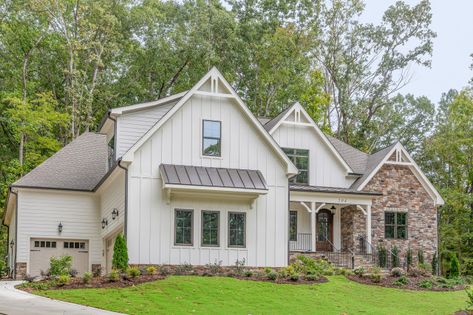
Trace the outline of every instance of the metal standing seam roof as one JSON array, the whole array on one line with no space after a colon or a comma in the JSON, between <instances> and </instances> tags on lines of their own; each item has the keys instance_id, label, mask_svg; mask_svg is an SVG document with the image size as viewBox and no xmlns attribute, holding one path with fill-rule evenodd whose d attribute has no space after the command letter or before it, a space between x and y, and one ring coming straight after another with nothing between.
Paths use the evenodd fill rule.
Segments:
<instances>
[{"instance_id":1,"label":"metal standing seam roof","mask_svg":"<svg viewBox=\"0 0 473 315\"><path fill-rule=\"evenodd\" d=\"M349 188L331 187L319 186L315 186L299 184L290 184L289 188L290 188L291 191L312 192L332 193L341 194L367 195L371 196L376 195L381 195L383 194L379 192L363 191L359 191L355 189Z\"/></svg>"},{"instance_id":2,"label":"metal standing seam roof","mask_svg":"<svg viewBox=\"0 0 473 315\"><path fill-rule=\"evenodd\" d=\"M161 164L159 168L164 182L166 184L178 185L199 186L212 187L229 188L258 190L268 190L265 179L259 170L236 169L194 166L177 165L167 164Z\"/></svg>"}]
</instances>

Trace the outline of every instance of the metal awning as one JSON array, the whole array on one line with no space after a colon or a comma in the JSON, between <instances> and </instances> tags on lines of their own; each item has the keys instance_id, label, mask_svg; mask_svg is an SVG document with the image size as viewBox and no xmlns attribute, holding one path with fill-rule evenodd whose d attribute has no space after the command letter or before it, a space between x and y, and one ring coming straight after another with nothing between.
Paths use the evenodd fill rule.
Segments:
<instances>
[{"instance_id":1,"label":"metal awning","mask_svg":"<svg viewBox=\"0 0 473 315\"><path fill-rule=\"evenodd\" d=\"M316 186L307 185L299 184L289 184L290 191L309 192L327 193L336 194L360 195L373 196L379 196L384 194L379 192L365 191L359 191L355 189L347 188L334 187Z\"/></svg>"}]
</instances>

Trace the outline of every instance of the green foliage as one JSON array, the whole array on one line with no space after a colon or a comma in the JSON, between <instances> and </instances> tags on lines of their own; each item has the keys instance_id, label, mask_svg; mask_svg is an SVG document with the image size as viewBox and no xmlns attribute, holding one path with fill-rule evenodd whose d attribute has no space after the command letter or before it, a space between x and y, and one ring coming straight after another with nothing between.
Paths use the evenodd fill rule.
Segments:
<instances>
[{"instance_id":1,"label":"green foliage","mask_svg":"<svg viewBox=\"0 0 473 315\"><path fill-rule=\"evenodd\" d=\"M51 276L55 276L57 277L62 275L66 275L69 276L70 274L72 263L72 257L67 255L58 258L54 257L50 257L50 267L49 272Z\"/></svg>"},{"instance_id":2,"label":"green foliage","mask_svg":"<svg viewBox=\"0 0 473 315\"><path fill-rule=\"evenodd\" d=\"M409 269L412 265L413 262L412 257L413 259L412 254L412 250L410 246L409 246L407 251L406 254L406 258L407 268Z\"/></svg>"},{"instance_id":3,"label":"green foliage","mask_svg":"<svg viewBox=\"0 0 473 315\"><path fill-rule=\"evenodd\" d=\"M316 281L321 277L315 274L307 274L309 275L305 275L304 278L305 280L310 281Z\"/></svg>"},{"instance_id":4,"label":"green foliage","mask_svg":"<svg viewBox=\"0 0 473 315\"><path fill-rule=\"evenodd\" d=\"M473 310L473 289L471 288L466 288L465 291L467 295L467 309L469 310Z\"/></svg>"},{"instance_id":5,"label":"green foliage","mask_svg":"<svg viewBox=\"0 0 473 315\"><path fill-rule=\"evenodd\" d=\"M396 267L394 268L392 268L391 273L392 276L395 277L400 277L404 275L404 270L402 268Z\"/></svg>"},{"instance_id":6,"label":"green foliage","mask_svg":"<svg viewBox=\"0 0 473 315\"><path fill-rule=\"evenodd\" d=\"M278 277L278 273L274 271L269 271L271 272L267 273L267 276L269 280L273 280L273 281L277 279Z\"/></svg>"},{"instance_id":7,"label":"green foliage","mask_svg":"<svg viewBox=\"0 0 473 315\"><path fill-rule=\"evenodd\" d=\"M428 289L432 289L433 285L432 281L430 280L423 280L419 283L419 287Z\"/></svg>"},{"instance_id":8,"label":"green foliage","mask_svg":"<svg viewBox=\"0 0 473 315\"><path fill-rule=\"evenodd\" d=\"M215 261L214 263L210 263L206 264L207 269L209 270L210 274L216 275L222 273L223 270L222 265L222 261ZM178 274L184 274L189 272L193 270L193 269L192 265L185 265L183 266L182 267L182 271Z\"/></svg>"},{"instance_id":9,"label":"green foliage","mask_svg":"<svg viewBox=\"0 0 473 315\"><path fill-rule=\"evenodd\" d=\"M365 273L365 271L364 267L360 266L358 267L357 267L353 270L354 274L360 277L363 277Z\"/></svg>"},{"instance_id":10,"label":"green foliage","mask_svg":"<svg viewBox=\"0 0 473 315\"><path fill-rule=\"evenodd\" d=\"M387 252L386 248L382 245L378 245L377 247L378 263L379 267L384 268L387 266Z\"/></svg>"},{"instance_id":11,"label":"green foliage","mask_svg":"<svg viewBox=\"0 0 473 315\"><path fill-rule=\"evenodd\" d=\"M418 263L420 264L424 264L424 253L422 249L419 249L417 254L418 256Z\"/></svg>"},{"instance_id":12,"label":"green foliage","mask_svg":"<svg viewBox=\"0 0 473 315\"><path fill-rule=\"evenodd\" d=\"M399 251L397 246L395 245L394 245L391 250L391 264L392 268L400 267L399 266Z\"/></svg>"},{"instance_id":13,"label":"green foliage","mask_svg":"<svg viewBox=\"0 0 473 315\"><path fill-rule=\"evenodd\" d=\"M124 271L127 269L128 265L128 253L126 241L122 233L120 233L115 239L112 263L113 268L118 270L120 271Z\"/></svg>"},{"instance_id":14,"label":"green foliage","mask_svg":"<svg viewBox=\"0 0 473 315\"><path fill-rule=\"evenodd\" d=\"M235 266L234 269L237 274L240 275L245 271L245 264L246 262L244 257L242 260L238 260L238 258L235 262Z\"/></svg>"},{"instance_id":15,"label":"green foliage","mask_svg":"<svg viewBox=\"0 0 473 315\"><path fill-rule=\"evenodd\" d=\"M297 282L295 281L298 281L300 278L300 274L298 273L293 273L289 275L289 280Z\"/></svg>"},{"instance_id":16,"label":"green foliage","mask_svg":"<svg viewBox=\"0 0 473 315\"><path fill-rule=\"evenodd\" d=\"M400 277L392 283L395 285L400 286L404 286L408 284L408 278L407 280L406 276L402 276Z\"/></svg>"},{"instance_id":17,"label":"green foliage","mask_svg":"<svg viewBox=\"0 0 473 315\"><path fill-rule=\"evenodd\" d=\"M252 277L253 276L253 272L250 270L245 270L244 273L245 277Z\"/></svg>"},{"instance_id":18,"label":"green foliage","mask_svg":"<svg viewBox=\"0 0 473 315\"><path fill-rule=\"evenodd\" d=\"M437 252L435 252L432 259L431 264L431 269L433 274L435 275L437 274L438 262Z\"/></svg>"},{"instance_id":19,"label":"green foliage","mask_svg":"<svg viewBox=\"0 0 473 315\"><path fill-rule=\"evenodd\" d=\"M450 268L448 273L448 277L451 278L458 278L460 274L460 265L457 257L455 253L453 253L450 262Z\"/></svg>"},{"instance_id":20,"label":"green foliage","mask_svg":"<svg viewBox=\"0 0 473 315\"><path fill-rule=\"evenodd\" d=\"M90 272L85 272L83 276L83 282L86 284L90 283L93 277L93 274Z\"/></svg>"},{"instance_id":21,"label":"green foliage","mask_svg":"<svg viewBox=\"0 0 473 315\"><path fill-rule=\"evenodd\" d=\"M128 267L126 270L127 275L131 278L135 278L141 275L141 272L139 268L137 267Z\"/></svg>"},{"instance_id":22,"label":"green foliage","mask_svg":"<svg viewBox=\"0 0 473 315\"><path fill-rule=\"evenodd\" d=\"M157 272L157 268L154 266L150 266L146 267L146 273L150 275L155 275Z\"/></svg>"},{"instance_id":23,"label":"green foliage","mask_svg":"<svg viewBox=\"0 0 473 315\"><path fill-rule=\"evenodd\" d=\"M433 273L432 268L432 266L430 264L426 263L420 263L422 264L418 264L418 268L424 271L428 274L432 274Z\"/></svg>"},{"instance_id":24,"label":"green foliage","mask_svg":"<svg viewBox=\"0 0 473 315\"><path fill-rule=\"evenodd\" d=\"M69 284L71 276L67 274L62 274L57 277L56 282L58 286L63 286Z\"/></svg>"},{"instance_id":25,"label":"green foliage","mask_svg":"<svg viewBox=\"0 0 473 315\"><path fill-rule=\"evenodd\" d=\"M107 277L110 282L116 282L120 280L120 272L117 270L116 269L112 269L110 273L107 276Z\"/></svg>"}]
</instances>

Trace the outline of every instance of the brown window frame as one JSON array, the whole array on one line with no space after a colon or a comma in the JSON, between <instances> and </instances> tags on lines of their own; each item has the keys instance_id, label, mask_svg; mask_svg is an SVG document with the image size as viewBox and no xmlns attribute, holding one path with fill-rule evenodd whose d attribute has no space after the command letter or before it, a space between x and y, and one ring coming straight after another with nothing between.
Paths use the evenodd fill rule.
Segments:
<instances>
[{"instance_id":1,"label":"brown window frame","mask_svg":"<svg viewBox=\"0 0 473 315\"><path fill-rule=\"evenodd\" d=\"M204 247L220 247L220 211L201 210L201 246ZM207 214L217 214L217 244L204 244L204 215Z\"/></svg>"},{"instance_id":2,"label":"brown window frame","mask_svg":"<svg viewBox=\"0 0 473 315\"><path fill-rule=\"evenodd\" d=\"M247 223L247 216L246 212L230 211L229 213L228 211L227 224L227 230L228 237L227 244L229 248L246 248L246 243ZM244 221L243 232L243 245L234 245L230 244L230 239L231 241L230 234L231 230L230 229L230 217L232 214L243 215L244 218L243 223Z\"/></svg>"},{"instance_id":3,"label":"brown window frame","mask_svg":"<svg viewBox=\"0 0 473 315\"><path fill-rule=\"evenodd\" d=\"M408 240L408 212L388 211L384 211L384 235L385 239ZM386 215L388 214L393 214L394 216L394 223L392 224L387 224L386 221ZM398 214L404 214L405 216L405 224L398 224ZM405 227L405 237L399 237L398 234L398 227ZM386 234L386 227L392 227L393 229L393 237L387 237Z\"/></svg>"},{"instance_id":4,"label":"brown window frame","mask_svg":"<svg viewBox=\"0 0 473 315\"><path fill-rule=\"evenodd\" d=\"M174 211L174 246L183 246L190 247L194 246L194 209L175 208ZM191 212L191 225L190 229L191 243L177 243L177 216L177 212L180 211Z\"/></svg>"}]
</instances>

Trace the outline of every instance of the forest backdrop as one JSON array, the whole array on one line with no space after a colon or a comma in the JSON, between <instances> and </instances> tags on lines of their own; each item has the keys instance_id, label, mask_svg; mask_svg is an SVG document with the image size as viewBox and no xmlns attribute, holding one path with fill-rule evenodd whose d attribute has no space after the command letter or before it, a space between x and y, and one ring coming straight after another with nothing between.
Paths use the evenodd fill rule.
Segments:
<instances>
[{"instance_id":1,"label":"forest backdrop","mask_svg":"<svg viewBox=\"0 0 473 315\"><path fill-rule=\"evenodd\" d=\"M224 74L256 116L272 117L296 100L301 103L323 130L366 152L372 152L400 139L447 201L440 211L441 252L445 266L454 252L460 259L463 272L473 274L473 94L471 88L446 91L438 105L422 95L404 95L400 93L411 77L409 70L414 64L429 67L433 49L432 41L436 34L430 29L432 16L429 1L424 0L411 7L400 0L388 8L379 24L363 23L360 18L365 4L360 0L230 0L223 2L216 0L174 1L128 0L0 0L0 205L2 213L9 185L83 132L96 130L102 117L110 108L158 99L188 89L214 65ZM6 227L1 227L0 258L6 255Z\"/></svg>"}]
</instances>

